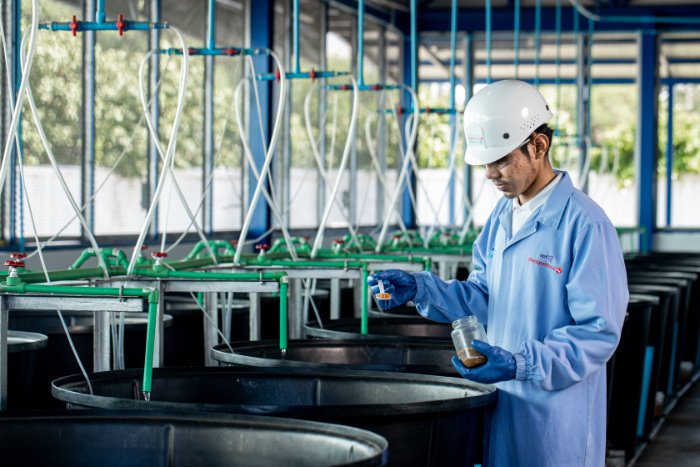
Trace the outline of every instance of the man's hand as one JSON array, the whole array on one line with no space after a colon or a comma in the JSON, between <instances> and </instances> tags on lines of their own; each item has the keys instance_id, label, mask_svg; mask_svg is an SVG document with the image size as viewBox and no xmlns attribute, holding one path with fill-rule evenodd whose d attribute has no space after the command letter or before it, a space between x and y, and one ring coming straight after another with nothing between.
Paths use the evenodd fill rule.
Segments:
<instances>
[{"instance_id":1,"label":"man's hand","mask_svg":"<svg viewBox=\"0 0 700 467\"><path fill-rule=\"evenodd\" d=\"M511 380L515 378L516 374L516 364L515 359L511 353L499 347L490 345L482 341L474 340L471 345L475 350L487 357L487 361L484 365L470 369L466 368L461 362L457 356L453 356L452 363L459 373L466 379L479 383L492 384L498 382Z\"/></svg>"},{"instance_id":2,"label":"man's hand","mask_svg":"<svg viewBox=\"0 0 700 467\"><path fill-rule=\"evenodd\" d=\"M391 294L392 298L388 300L377 300L378 306L383 309L390 309L404 304L414 298L417 290L417 286L415 278L410 274L400 270L391 269L368 276L367 283L371 288L371 293L375 295L381 292L377 283L380 279L383 284L385 293Z\"/></svg>"}]
</instances>

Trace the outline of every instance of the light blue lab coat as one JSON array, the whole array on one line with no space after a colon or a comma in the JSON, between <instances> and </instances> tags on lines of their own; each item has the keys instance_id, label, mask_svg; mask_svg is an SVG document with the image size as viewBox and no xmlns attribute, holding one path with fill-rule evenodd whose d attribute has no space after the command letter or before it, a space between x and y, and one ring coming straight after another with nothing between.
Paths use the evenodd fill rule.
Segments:
<instances>
[{"instance_id":1,"label":"light blue lab coat","mask_svg":"<svg viewBox=\"0 0 700 467\"><path fill-rule=\"evenodd\" d=\"M536 209L513 238L511 234L512 200L503 198L499 201L473 247L473 271L466 281L443 281L432 273L416 273L417 291L414 301L420 314L432 320L450 322L470 313L486 324L489 343L513 352L517 366L516 380L498 383L499 396L487 436L485 464L491 466L604 466L606 444L606 363L618 345L628 300L626 271L616 231L602 209L573 185L569 175L565 174L543 206Z\"/></svg>"}]
</instances>

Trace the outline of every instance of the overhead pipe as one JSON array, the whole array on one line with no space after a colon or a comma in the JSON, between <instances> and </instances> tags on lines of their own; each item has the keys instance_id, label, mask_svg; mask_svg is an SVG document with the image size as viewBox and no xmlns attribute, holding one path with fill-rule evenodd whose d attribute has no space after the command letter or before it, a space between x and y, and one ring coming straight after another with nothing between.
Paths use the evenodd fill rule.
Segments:
<instances>
[{"instance_id":1,"label":"overhead pipe","mask_svg":"<svg viewBox=\"0 0 700 467\"><path fill-rule=\"evenodd\" d=\"M661 17L645 15L601 15L595 14L588 10L577 1L579 0L569 0L572 5L576 8L581 15L592 21L601 22L612 22L645 23L654 24L659 23L688 24L700 24L700 17Z\"/></svg>"},{"instance_id":2,"label":"overhead pipe","mask_svg":"<svg viewBox=\"0 0 700 467\"><path fill-rule=\"evenodd\" d=\"M99 24L103 24L106 18L105 4L105 0L98 0L97 5L96 18L96 22Z\"/></svg>"},{"instance_id":3,"label":"overhead pipe","mask_svg":"<svg viewBox=\"0 0 700 467\"><path fill-rule=\"evenodd\" d=\"M124 32L132 30L150 31L156 29L167 29L169 24L144 21L136 21L124 20L122 14L119 14L117 21L110 22L84 21L77 21L74 14L72 21L68 23L62 22L52 22L39 25L39 29L54 31L72 31L74 37L78 32L89 31L119 31L120 35Z\"/></svg>"},{"instance_id":4,"label":"overhead pipe","mask_svg":"<svg viewBox=\"0 0 700 467\"><path fill-rule=\"evenodd\" d=\"M561 17L562 11L561 0L556 0L555 17L556 52L556 68L555 85L556 89L555 106L556 110L555 117L555 121L554 136L559 136L559 116L561 104L561 40L562 29L561 22Z\"/></svg>"},{"instance_id":5,"label":"overhead pipe","mask_svg":"<svg viewBox=\"0 0 700 467\"><path fill-rule=\"evenodd\" d=\"M455 110L455 99L456 77L455 72L456 50L457 15L458 9L457 0L452 0L451 5L451 22L450 45L451 52L450 61L450 91L449 110Z\"/></svg>"}]
</instances>

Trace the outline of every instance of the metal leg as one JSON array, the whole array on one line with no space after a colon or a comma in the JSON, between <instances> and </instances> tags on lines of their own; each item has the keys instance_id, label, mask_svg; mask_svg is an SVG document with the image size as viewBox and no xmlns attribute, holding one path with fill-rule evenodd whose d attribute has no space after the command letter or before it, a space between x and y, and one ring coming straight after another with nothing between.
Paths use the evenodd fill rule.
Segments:
<instances>
[{"instance_id":1,"label":"metal leg","mask_svg":"<svg viewBox=\"0 0 700 467\"><path fill-rule=\"evenodd\" d=\"M260 298L259 293L254 293L250 292L249 295L249 340L254 341L260 340L261 315L260 310Z\"/></svg>"},{"instance_id":2,"label":"metal leg","mask_svg":"<svg viewBox=\"0 0 700 467\"><path fill-rule=\"evenodd\" d=\"M301 279L293 279L289 281L290 299L288 303L288 335L289 339L297 339L301 338L303 331L303 317L302 315L303 299L302 293L303 289Z\"/></svg>"},{"instance_id":3,"label":"metal leg","mask_svg":"<svg viewBox=\"0 0 700 467\"><path fill-rule=\"evenodd\" d=\"M334 278L330 280L330 313L331 319L340 319L340 279Z\"/></svg>"},{"instance_id":4,"label":"metal leg","mask_svg":"<svg viewBox=\"0 0 700 467\"><path fill-rule=\"evenodd\" d=\"M7 368L8 362L8 310L5 296L0 298L0 411L7 410L7 394L8 384L7 380L8 376L8 372Z\"/></svg>"},{"instance_id":5,"label":"metal leg","mask_svg":"<svg viewBox=\"0 0 700 467\"><path fill-rule=\"evenodd\" d=\"M203 294L204 300L203 307L207 312L211 321L204 316L204 340L205 366L218 366L218 362L211 357L211 348L219 343L217 330L219 321L218 316L217 293L208 292Z\"/></svg>"},{"instance_id":6,"label":"metal leg","mask_svg":"<svg viewBox=\"0 0 700 467\"><path fill-rule=\"evenodd\" d=\"M104 312L96 311L94 314L93 360L94 372L107 371L111 370L111 343L110 324L112 315L111 312Z\"/></svg>"},{"instance_id":7,"label":"metal leg","mask_svg":"<svg viewBox=\"0 0 700 467\"><path fill-rule=\"evenodd\" d=\"M362 316L362 302L363 298L362 287L366 287L366 284L362 284L362 281L358 280L353 280L353 284L354 310L354 317L359 318Z\"/></svg>"}]
</instances>

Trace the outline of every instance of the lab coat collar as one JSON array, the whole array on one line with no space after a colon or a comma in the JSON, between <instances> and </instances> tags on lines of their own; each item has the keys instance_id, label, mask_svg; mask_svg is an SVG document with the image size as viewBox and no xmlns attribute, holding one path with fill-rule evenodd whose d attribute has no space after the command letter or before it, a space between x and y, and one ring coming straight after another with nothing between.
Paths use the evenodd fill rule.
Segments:
<instances>
[{"instance_id":1,"label":"lab coat collar","mask_svg":"<svg viewBox=\"0 0 700 467\"><path fill-rule=\"evenodd\" d=\"M563 171L555 170L555 174L563 173L562 178L552 192L547 200L542 206L538 207L536 217L527 221L517 233L515 238L512 238L512 201L507 199L500 205L501 209L498 215L500 226L506 232L507 246L510 246L531 235L537 231L537 222L541 223L555 229L557 228L560 222L565 208L574 189L572 181L567 172Z\"/></svg>"},{"instance_id":2,"label":"lab coat collar","mask_svg":"<svg viewBox=\"0 0 700 467\"><path fill-rule=\"evenodd\" d=\"M542 223L554 229L557 229L570 198L574 191L574 187L571 179L567 172L558 170L554 170L555 174L563 173L562 178L540 210L537 220Z\"/></svg>"}]
</instances>

